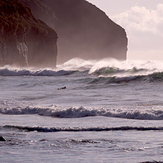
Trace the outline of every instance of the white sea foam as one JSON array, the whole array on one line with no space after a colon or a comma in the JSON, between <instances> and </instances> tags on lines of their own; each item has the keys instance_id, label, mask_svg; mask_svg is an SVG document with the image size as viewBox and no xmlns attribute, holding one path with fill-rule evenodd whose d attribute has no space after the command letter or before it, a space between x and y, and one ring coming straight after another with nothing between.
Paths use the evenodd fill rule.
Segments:
<instances>
[{"instance_id":1,"label":"white sea foam","mask_svg":"<svg viewBox=\"0 0 163 163\"><path fill-rule=\"evenodd\" d=\"M17 115L26 114L35 114L43 116L48 116L60 118L79 118L91 116L101 116L110 117L123 118L130 119L149 120L163 120L163 109L160 105L160 107L154 107L152 106L148 107L147 106L145 110L144 107L134 107L134 109L131 108L133 107L127 107L106 109L102 108L103 109L95 108L90 108L80 107L74 108L76 107L64 108L55 106L51 107L31 107L27 107L22 108L24 107L5 108L0 108L0 113L5 114Z\"/></svg>"},{"instance_id":2,"label":"white sea foam","mask_svg":"<svg viewBox=\"0 0 163 163\"><path fill-rule=\"evenodd\" d=\"M135 70L144 70L153 71L151 72L156 71L163 71L163 67L161 62L155 61L131 61L133 60L120 61L108 59L102 59L104 60L97 61L90 70L90 73L92 73L102 68L108 68L106 67L110 68L108 67L114 68L119 70L123 70L127 71L126 70L130 71Z\"/></svg>"}]
</instances>

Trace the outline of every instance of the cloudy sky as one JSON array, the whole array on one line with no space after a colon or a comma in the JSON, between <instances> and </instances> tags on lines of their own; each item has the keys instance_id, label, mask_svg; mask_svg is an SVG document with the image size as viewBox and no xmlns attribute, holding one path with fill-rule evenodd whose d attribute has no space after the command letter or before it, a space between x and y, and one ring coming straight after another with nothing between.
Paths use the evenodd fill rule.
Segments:
<instances>
[{"instance_id":1,"label":"cloudy sky","mask_svg":"<svg viewBox=\"0 0 163 163\"><path fill-rule=\"evenodd\" d=\"M129 44L128 59L132 59L143 60L141 59L150 60L163 60L163 0L87 0L90 2L94 4L102 10L115 22L123 27L126 31L128 36L129 42Z\"/></svg>"}]
</instances>

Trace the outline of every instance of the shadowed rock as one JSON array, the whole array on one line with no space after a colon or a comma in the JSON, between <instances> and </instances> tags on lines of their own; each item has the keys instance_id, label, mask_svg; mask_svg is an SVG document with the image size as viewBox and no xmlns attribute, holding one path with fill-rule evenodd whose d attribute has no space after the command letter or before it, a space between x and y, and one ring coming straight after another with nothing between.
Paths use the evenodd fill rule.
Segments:
<instances>
[{"instance_id":1,"label":"shadowed rock","mask_svg":"<svg viewBox=\"0 0 163 163\"><path fill-rule=\"evenodd\" d=\"M34 16L44 21L50 26L55 29L59 36L58 43L58 63L63 62L75 57L79 57L85 59L100 59L108 57L113 58L120 60L125 60L127 51L127 44L128 40L127 39L125 30L121 27L113 22L105 13L95 6L88 2L84 0L31 0L25 1L27 0L20 0L22 1L31 8L32 12Z\"/></svg>"},{"instance_id":2,"label":"shadowed rock","mask_svg":"<svg viewBox=\"0 0 163 163\"><path fill-rule=\"evenodd\" d=\"M0 141L6 141L1 135L0 137Z\"/></svg>"},{"instance_id":3,"label":"shadowed rock","mask_svg":"<svg viewBox=\"0 0 163 163\"><path fill-rule=\"evenodd\" d=\"M32 14L30 9L26 5L22 3L17 0L1 0L0 3L0 66L8 65L27 66L42 67L46 66L51 67L55 67L56 63L57 49L56 43L57 39L57 35L55 31L51 28L46 25L43 21L36 19Z\"/></svg>"}]
</instances>

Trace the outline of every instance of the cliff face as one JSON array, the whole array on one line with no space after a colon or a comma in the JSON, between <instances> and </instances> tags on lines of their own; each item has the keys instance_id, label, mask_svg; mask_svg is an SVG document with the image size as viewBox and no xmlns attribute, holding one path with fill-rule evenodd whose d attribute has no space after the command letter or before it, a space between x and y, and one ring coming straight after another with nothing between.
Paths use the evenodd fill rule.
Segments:
<instances>
[{"instance_id":1,"label":"cliff face","mask_svg":"<svg viewBox=\"0 0 163 163\"><path fill-rule=\"evenodd\" d=\"M0 66L8 65L27 66L42 67L46 66L55 67L56 62L57 50L56 42L57 40L57 35L55 31L40 20L35 19L30 10L27 6L17 0L1 0L0 3L0 60Z\"/></svg>"},{"instance_id":2,"label":"cliff face","mask_svg":"<svg viewBox=\"0 0 163 163\"><path fill-rule=\"evenodd\" d=\"M59 36L58 43L58 51L59 49L58 58L58 62L63 62L70 59L74 57L79 57L85 59L99 59L108 57L115 58L121 60L125 60L127 51L127 39L126 35L125 30L108 18L105 13L90 3L84 0L21 0L29 6L36 17L46 22L50 26L55 29Z\"/></svg>"}]
</instances>

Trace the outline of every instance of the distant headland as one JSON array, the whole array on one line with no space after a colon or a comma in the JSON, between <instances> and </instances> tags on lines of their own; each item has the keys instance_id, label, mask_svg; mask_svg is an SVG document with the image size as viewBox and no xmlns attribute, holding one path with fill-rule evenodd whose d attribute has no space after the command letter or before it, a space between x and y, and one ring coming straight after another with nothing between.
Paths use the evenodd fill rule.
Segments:
<instances>
[{"instance_id":1,"label":"distant headland","mask_svg":"<svg viewBox=\"0 0 163 163\"><path fill-rule=\"evenodd\" d=\"M55 67L57 63L62 63L75 57L85 59L97 60L105 58L114 58L120 60L126 60L128 40L124 29L115 23L102 11L94 5L84 0L54 0L56 1L48 0L11 0L0 0L0 11L1 9L0 17L1 29L0 36L0 66L7 65L29 66L38 67Z\"/></svg>"}]
</instances>

